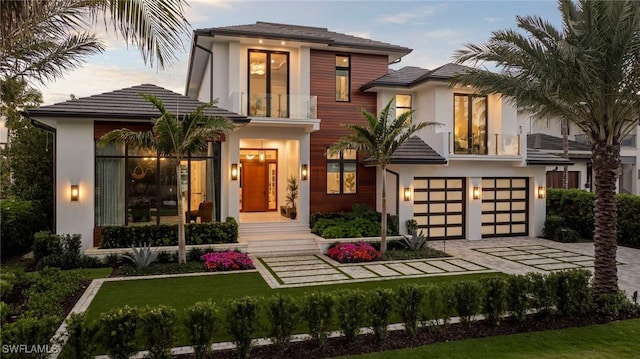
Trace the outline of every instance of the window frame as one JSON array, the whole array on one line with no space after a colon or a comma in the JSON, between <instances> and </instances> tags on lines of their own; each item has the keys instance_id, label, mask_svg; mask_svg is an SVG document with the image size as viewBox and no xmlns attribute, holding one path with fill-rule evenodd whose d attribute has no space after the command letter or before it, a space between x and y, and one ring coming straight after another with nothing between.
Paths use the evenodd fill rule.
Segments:
<instances>
[{"instance_id":1,"label":"window frame","mask_svg":"<svg viewBox=\"0 0 640 359\"><path fill-rule=\"evenodd\" d=\"M467 151L456 151L454 146L454 154L472 154L487 155L489 146L488 139L488 129L489 121L488 117L489 111L489 100L487 95L483 95L472 93L454 93L453 100L453 137L455 141L457 135L456 130L456 98L459 97L467 98L468 103L467 106L466 122L467 126ZM484 151L479 152L475 152L473 148L473 141L468 140L473 134L473 98L480 98L484 99L485 104L484 127L484 142L485 146Z\"/></svg>"},{"instance_id":2,"label":"window frame","mask_svg":"<svg viewBox=\"0 0 640 359\"><path fill-rule=\"evenodd\" d=\"M339 192L329 192L329 188L327 184L326 193L328 195L354 195L358 193L358 165L357 167L358 159L358 154L356 150L352 150L356 153L353 159L344 159L344 151L340 151L339 158L329 158L327 148L326 157L326 174L328 180L329 172L329 168L330 164L335 163L339 164ZM355 168L355 184L354 191L352 192L345 193L344 189L345 173L345 164L353 164Z\"/></svg>"},{"instance_id":3,"label":"window frame","mask_svg":"<svg viewBox=\"0 0 640 359\"><path fill-rule=\"evenodd\" d=\"M252 93L251 88L251 53L261 53L266 55L265 70L265 87L266 91L264 100L265 102L265 117L271 118L275 117L282 118L290 118L290 105L291 90L290 86L291 72L290 53L291 52L249 48L247 52L247 109L246 107L247 114L251 116L251 97ZM278 55L285 55L286 57L287 68L286 85L286 107L284 116L274 116L274 111L271 107L271 99L272 95L271 90L272 86L271 59L273 54Z\"/></svg>"},{"instance_id":4,"label":"window frame","mask_svg":"<svg viewBox=\"0 0 640 359\"><path fill-rule=\"evenodd\" d=\"M409 110L404 112L410 112L412 111L413 101L413 96L410 94L405 94L397 94L394 96L395 114L397 119L401 114L399 114L398 109L407 110ZM398 101L397 100L398 96L407 96L409 99L409 106L399 106L397 105ZM412 117L410 114L408 118L411 122L412 121Z\"/></svg>"},{"instance_id":5,"label":"window frame","mask_svg":"<svg viewBox=\"0 0 640 359\"><path fill-rule=\"evenodd\" d=\"M352 60L350 55L336 54L334 59L335 67L335 74L336 90L338 83L338 71L347 71L347 88L346 99L342 99L338 97L338 93L336 93L335 100L337 102L351 102L351 66ZM337 61L338 57L346 57L348 60L348 66L338 66Z\"/></svg>"}]
</instances>

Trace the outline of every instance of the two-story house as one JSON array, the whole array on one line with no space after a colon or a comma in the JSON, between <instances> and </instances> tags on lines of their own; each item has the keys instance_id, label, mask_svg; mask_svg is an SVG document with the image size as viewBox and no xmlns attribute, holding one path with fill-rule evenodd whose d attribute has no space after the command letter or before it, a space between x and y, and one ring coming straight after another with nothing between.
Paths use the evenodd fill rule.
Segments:
<instances>
[{"instance_id":1,"label":"two-story house","mask_svg":"<svg viewBox=\"0 0 640 359\"><path fill-rule=\"evenodd\" d=\"M56 232L83 234L83 248L91 247L93 236L101 226L176 223L176 192L183 192L185 211L195 210L203 203L211 203L215 220L230 216L239 220L241 233L249 225L261 232L269 231L268 222L279 221L278 226L299 230L308 227L310 212L349 210L356 202L380 209L382 172L365 159L366 154L349 151L328 157L327 148L346 133L341 124L364 121L359 109L375 112L393 98L397 112L415 110L411 120L440 123L419 133L398 150L387 173L389 211L398 215L404 233L406 220L415 220L431 239L479 239L484 237L540 234L545 216L545 167L562 165L569 162L546 152L527 148L526 130L522 130L515 107L497 95L482 95L467 87L451 87L448 80L466 67L449 64L431 71L411 66L390 72L389 65L399 62L412 49L335 32L322 28L258 22L254 24L194 30L185 96L149 84L43 107L28 112L35 122L56 132ZM217 101L209 113L226 117L238 126L221 141L210 143L208 149L183 161L180 187L170 169L174 167L171 159L119 146L96 147L96 140L109 130L126 126L133 129L148 129L155 110L137 96L137 92L151 92L163 99L168 110L183 115L202 102ZM296 220L281 218L281 208L287 205L287 181L293 176L299 185Z\"/></svg>"}]
</instances>

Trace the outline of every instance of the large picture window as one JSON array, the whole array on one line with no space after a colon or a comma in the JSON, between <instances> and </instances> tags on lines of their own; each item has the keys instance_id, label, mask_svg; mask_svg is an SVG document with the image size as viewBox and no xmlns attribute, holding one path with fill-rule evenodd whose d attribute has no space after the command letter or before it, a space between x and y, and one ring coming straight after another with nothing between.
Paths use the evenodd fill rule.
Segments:
<instances>
[{"instance_id":1,"label":"large picture window","mask_svg":"<svg viewBox=\"0 0 640 359\"><path fill-rule=\"evenodd\" d=\"M219 143L209 143L208 148L200 153L195 153L180 163L180 187L176 177L176 161L171 158L157 156L155 151L145 151L113 144L102 147L96 146L95 226L99 227L112 225L167 224L177 224L180 217L178 211L178 191L182 192L182 207L185 212L185 218L202 222L217 219L215 211L218 194L216 183L219 183L218 164ZM199 213L199 208L203 208L212 213Z\"/></svg>"},{"instance_id":2,"label":"large picture window","mask_svg":"<svg viewBox=\"0 0 640 359\"><path fill-rule=\"evenodd\" d=\"M260 50L249 50L249 62L248 66L249 80L249 93L248 110L250 116L289 118L289 54L285 52L276 52Z\"/></svg>"},{"instance_id":3,"label":"large picture window","mask_svg":"<svg viewBox=\"0 0 640 359\"><path fill-rule=\"evenodd\" d=\"M395 98L395 110L396 118L400 117L403 113L410 112L412 108L412 96L410 95L396 95Z\"/></svg>"},{"instance_id":4,"label":"large picture window","mask_svg":"<svg viewBox=\"0 0 640 359\"><path fill-rule=\"evenodd\" d=\"M487 96L464 94L454 94L454 150L456 154L487 154Z\"/></svg>"},{"instance_id":5,"label":"large picture window","mask_svg":"<svg viewBox=\"0 0 640 359\"><path fill-rule=\"evenodd\" d=\"M327 194L356 194L357 172L357 155L355 150L344 150L337 154L332 156L327 153Z\"/></svg>"},{"instance_id":6,"label":"large picture window","mask_svg":"<svg viewBox=\"0 0 640 359\"><path fill-rule=\"evenodd\" d=\"M350 102L350 56L337 55L335 59L336 73L336 101L341 102Z\"/></svg>"}]
</instances>

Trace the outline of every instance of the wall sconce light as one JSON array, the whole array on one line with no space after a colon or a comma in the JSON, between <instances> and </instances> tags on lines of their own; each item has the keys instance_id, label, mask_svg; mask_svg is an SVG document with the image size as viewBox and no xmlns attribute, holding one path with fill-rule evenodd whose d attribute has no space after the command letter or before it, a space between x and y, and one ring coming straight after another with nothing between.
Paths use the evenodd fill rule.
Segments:
<instances>
[{"instance_id":1,"label":"wall sconce light","mask_svg":"<svg viewBox=\"0 0 640 359\"><path fill-rule=\"evenodd\" d=\"M545 198L546 192L546 190L544 186L539 186L537 190L538 199L539 198Z\"/></svg>"},{"instance_id":2,"label":"wall sconce light","mask_svg":"<svg viewBox=\"0 0 640 359\"><path fill-rule=\"evenodd\" d=\"M301 179L304 180L308 180L308 166L307 164L303 164L302 166L301 173Z\"/></svg>"},{"instance_id":3,"label":"wall sconce light","mask_svg":"<svg viewBox=\"0 0 640 359\"><path fill-rule=\"evenodd\" d=\"M477 199L476 200L481 198L481 191L480 187L473 187L473 199Z\"/></svg>"},{"instance_id":4,"label":"wall sconce light","mask_svg":"<svg viewBox=\"0 0 640 359\"><path fill-rule=\"evenodd\" d=\"M235 180L234 181L238 179L238 164L235 163L231 165L231 180Z\"/></svg>"},{"instance_id":5,"label":"wall sconce light","mask_svg":"<svg viewBox=\"0 0 640 359\"><path fill-rule=\"evenodd\" d=\"M79 185L71 185L70 188L70 200L73 201L79 201Z\"/></svg>"},{"instance_id":6,"label":"wall sconce light","mask_svg":"<svg viewBox=\"0 0 640 359\"><path fill-rule=\"evenodd\" d=\"M411 201L412 195L412 189L410 188L405 188L404 191L404 201Z\"/></svg>"}]
</instances>

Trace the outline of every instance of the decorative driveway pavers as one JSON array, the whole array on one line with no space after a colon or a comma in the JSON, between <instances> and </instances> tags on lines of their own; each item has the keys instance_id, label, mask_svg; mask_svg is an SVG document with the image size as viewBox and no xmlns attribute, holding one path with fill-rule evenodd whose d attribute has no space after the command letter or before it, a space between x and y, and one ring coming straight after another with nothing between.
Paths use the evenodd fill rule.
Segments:
<instances>
[{"instance_id":1,"label":"decorative driveway pavers","mask_svg":"<svg viewBox=\"0 0 640 359\"><path fill-rule=\"evenodd\" d=\"M444 258L375 262L343 264L334 261L327 257L320 255L308 255L297 257L259 257L254 261L258 270L272 288L278 288L343 283L359 281L380 280L400 278L412 278L439 275L494 272L488 268L463 259L450 257Z\"/></svg>"}]
</instances>

